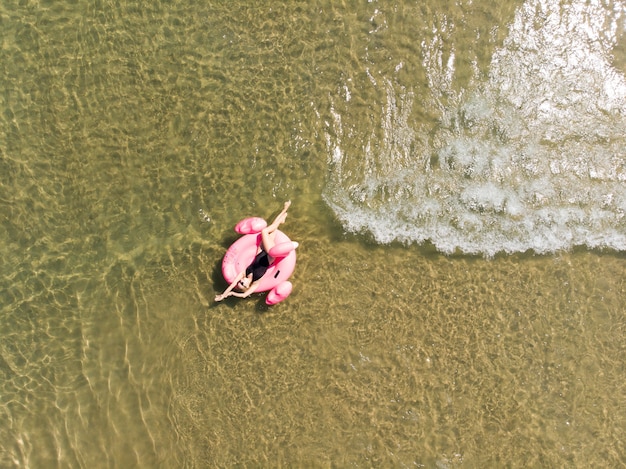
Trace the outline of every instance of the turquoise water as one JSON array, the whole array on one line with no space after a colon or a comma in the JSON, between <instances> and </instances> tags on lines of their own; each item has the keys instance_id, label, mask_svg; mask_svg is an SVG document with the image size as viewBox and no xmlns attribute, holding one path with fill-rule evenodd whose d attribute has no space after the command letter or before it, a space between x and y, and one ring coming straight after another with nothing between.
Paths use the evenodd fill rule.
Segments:
<instances>
[{"instance_id":1,"label":"turquoise water","mask_svg":"<svg viewBox=\"0 0 626 469\"><path fill-rule=\"evenodd\" d=\"M624 73L624 3L477 2L383 3L292 2L270 6L263 2L186 3L84 2L5 2L0 8L2 48L0 160L0 467L405 467L618 467L625 464L624 283ZM263 297L213 304L213 296L225 287L218 268L239 219L253 215L271 218L288 198L294 202L284 231L300 243L292 297L274 308L265 307Z\"/></svg>"}]
</instances>

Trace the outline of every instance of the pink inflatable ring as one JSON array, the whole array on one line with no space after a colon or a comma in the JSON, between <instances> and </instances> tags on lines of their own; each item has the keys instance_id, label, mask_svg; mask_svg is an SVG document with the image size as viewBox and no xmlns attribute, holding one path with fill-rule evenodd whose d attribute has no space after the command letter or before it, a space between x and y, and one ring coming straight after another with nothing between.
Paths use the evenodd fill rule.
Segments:
<instances>
[{"instance_id":1,"label":"pink inflatable ring","mask_svg":"<svg viewBox=\"0 0 626 469\"><path fill-rule=\"evenodd\" d=\"M268 253L275 258L274 264L270 266L264 276L260 279L255 292L269 291L266 300L266 304L273 305L282 301L291 293L292 285L287 279L291 276L295 268L297 243L290 240L288 236L279 230L275 231L275 245ZM228 249L222 261L222 273L227 283L232 283L239 273L245 270L252 262L262 241L260 232L268 224L262 219L255 217L242 220L236 225L235 230L244 235L233 243Z\"/></svg>"}]
</instances>

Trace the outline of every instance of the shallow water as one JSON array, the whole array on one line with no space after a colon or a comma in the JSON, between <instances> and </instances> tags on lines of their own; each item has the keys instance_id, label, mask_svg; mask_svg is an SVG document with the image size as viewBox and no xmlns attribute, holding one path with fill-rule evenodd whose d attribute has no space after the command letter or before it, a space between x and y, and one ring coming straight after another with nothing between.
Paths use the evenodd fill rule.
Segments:
<instances>
[{"instance_id":1,"label":"shallow water","mask_svg":"<svg viewBox=\"0 0 626 469\"><path fill-rule=\"evenodd\" d=\"M385 4L365 2L339 6L324 2L272 6L235 2L213 4L25 1L0 5L3 63L0 126L0 467L230 467L234 466L615 467L626 464L623 430L626 426L625 350L623 220L624 107L620 87L625 75L624 3L550 5L542 2ZM225 287L218 267L238 220L249 215L272 217L288 197L294 202L284 231L301 243L292 296L283 304L267 309L262 297L213 305L214 292ZM581 14L588 36L559 36L595 53L616 91L601 114L596 100L569 131L562 117L607 83L592 76L571 94L540 78L505 96L503 81L522 76L514 51L530 50L531 24L543 33L541 17L526 19L533 10L571 30ZM547 185L591 196L574 200L536 196ZM525 144L534 126L549 122L556 139ZM523 124L518 135L503 117L518 97L528 103L512 117ZM538 91L555 97L529 121ZM554 66L556 77L584 78L572 68ZM430 218L418 209L423 200L426 207L444 207ZM469 238L449 229L474 223ZM512 168L506 175L493 170L494 160ZM462 167L443 164L453 150ZM538 181L532 185L533 163L541 160ZM520 210L503 203L502 186ZM406 236L389 236L400 220ZM577 148L578 167L564 155ZM415 170L426 154L429 171ZM471 107L475 120L461 120Z\"/></svg>"}]
</instances>

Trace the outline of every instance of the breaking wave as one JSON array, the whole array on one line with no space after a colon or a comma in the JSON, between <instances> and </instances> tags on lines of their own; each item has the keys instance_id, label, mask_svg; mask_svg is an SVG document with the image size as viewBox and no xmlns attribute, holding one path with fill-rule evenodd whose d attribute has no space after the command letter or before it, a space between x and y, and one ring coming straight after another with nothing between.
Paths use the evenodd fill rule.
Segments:
<instances>
[{"instance_id":1,"label":"breaking wave","mask_svg":"<svg viewBox=\"0 0 626 469\"><path fill-rule=\"evenodd\" d=\"M428 91L419 93L412 88L400 86L393 75L375 78L368 70L369 86L386 96L379 128L360 130L350 111L351 97L358 92L346 81L343 92L333 97L332 122L327 123L326 141L329 155L329 175L324 198L348 232L370 233L377 242L432 243L443 253L461 252L487 255L532 251L546 253L577 246L626 250L626 79L611 63L611 55L621 33L626 7L577 0L566 5L544 0L531 0L518 9L503 44L493 53L487 77L475 80L471 89L455 90L452 86L455 58L453 49L448 60L442 60L441 41L435 40L421 44L422 61L428 83ZM438 110L437 123L420 124L414 116L417 100Z\"/></svg>"}]
</instances>

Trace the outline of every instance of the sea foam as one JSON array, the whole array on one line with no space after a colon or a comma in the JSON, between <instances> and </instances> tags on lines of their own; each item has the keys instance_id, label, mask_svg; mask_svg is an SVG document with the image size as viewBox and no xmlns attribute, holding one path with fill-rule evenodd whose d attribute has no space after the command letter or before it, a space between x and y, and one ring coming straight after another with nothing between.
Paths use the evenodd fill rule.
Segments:
<instances>
[{"instance_id":1,"label":"sea foam","mask_svg":"<svg viewBox=\"0 0 626 469\"><path fill-rule=\"evenodd\" d=\"M503 45L493 53L488 77L471 89L456 92L451 85L452 63L446 60L439 68L424 60L432 95L418 97L413 89L401 86L390 76L371 81L370 87L383 87L386 98L378 128L355 133L346 116L333 106L333 122L328 122L329 179L323 196L348 232L367 232L378 242L432 243L444 253L463 252L491 256L499 252L550 252L582 245L594 248L626 249L626 78L610 64L611 53L616 44L625 9L575 1L567 7L541 0L531 0L518 9ZM416 125L411 116L417 99L428 100L441 111L437 126ZM437 41L424 45L424 57L436 54ZM454 99L440 100L441 94Z\"/></svg>"}]
</instances>

